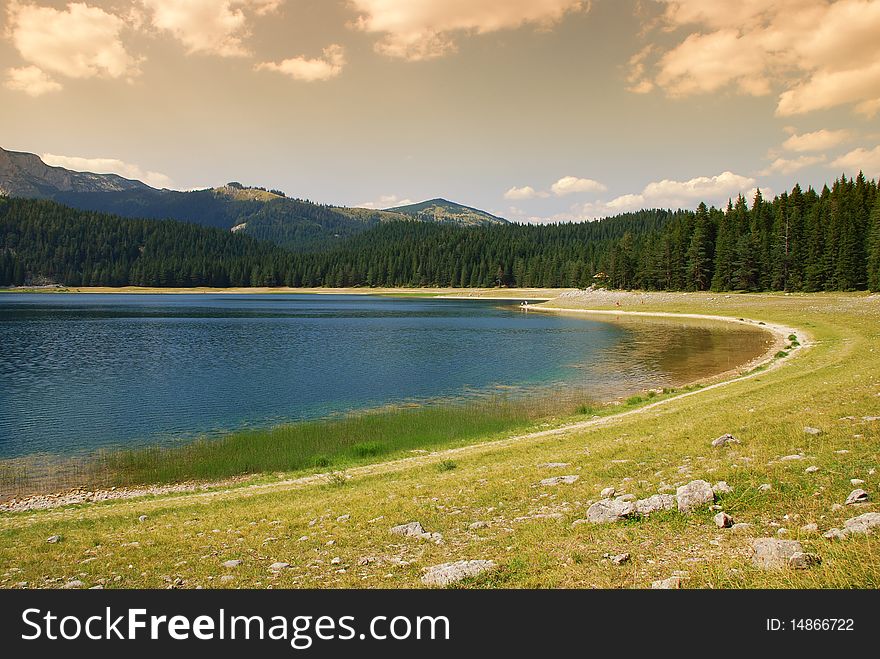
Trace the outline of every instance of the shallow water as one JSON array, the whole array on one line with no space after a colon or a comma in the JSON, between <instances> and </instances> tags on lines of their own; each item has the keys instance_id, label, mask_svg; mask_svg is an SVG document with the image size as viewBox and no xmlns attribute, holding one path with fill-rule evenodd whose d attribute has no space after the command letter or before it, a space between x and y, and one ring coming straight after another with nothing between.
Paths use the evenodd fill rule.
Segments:
<instances>
[{"instance_id":1,"label":"shallow water","mask_svg":"<svg viewBox=\"0 0 880 659\"><path fill-rule=\"evenodd\" d=\"M184 441L203 434L258 427L398 403L451 400L490 395L551 395L602 400L650 387L673 386L736 366L761 354L767 346L767 334L719 323L697 324L646 320L619 322L573 316L520 311L517 305L491 301L325 295L152 295L0 294L0 458L42 453L75 454L100 448Z\"/></svg>"}]
</instances>

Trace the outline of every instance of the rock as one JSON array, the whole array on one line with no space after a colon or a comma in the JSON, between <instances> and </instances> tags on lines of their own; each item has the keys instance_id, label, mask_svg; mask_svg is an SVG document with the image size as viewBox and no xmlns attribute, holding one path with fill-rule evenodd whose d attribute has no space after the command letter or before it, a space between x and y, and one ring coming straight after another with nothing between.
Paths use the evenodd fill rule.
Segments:
<instances>
[{"instance_id":1,"label":"rock","mask_svg":"<svg viewBox=\"0 0 880 659\"><path fill-rule=\"evenodd\" d=\"M143 523L147 521L148 518L147 515L142 515L138 517L138 521L139 523Z\"/></svg>"},{"instance_id":2,"label":"rock","mask_svg":"<svg viewBox=\"0 0 880 659\"><path fill-rule=\"evenodd\" d=\"M350 514L345 514L336 518L337 523L342 523L347 522L350 518Z\"/></svg>"},{"instance_id":3,"label":"rock","mask_svg":"<svg viewBox=\"0 0 880 659\"><path fill-rule=\"evenodd\" d=\"M759 485L758 490L764 492L771 491L772 489L772 485L768 483L764 483L764 484Z\"/></svg>"},{"instance_id":4,"label":"rock","mask_svg":"<svg viewBox=\"0 0 880 659\"><path fill-rule=\"evenodd\" d=\"M331 565L337 565L341 563L341 557L335 557L330 560Z\"/></svg>"},{"instance_id":5,"label":"rock","mask_svg":"<svg viewBox=\"0 0 880 659\"><path fill-rule=\"evenodd\" d=\"M747 523L736 523L731 527L731 531L737 532L750 530L753 524Z\"/></svg>"},{"instance_id":6,"label":"rock","mask_svg":"<svg viewBox=\"0 0 880 659\"><path fill-rule=\"evenodd\" d=\"M720 481L712 485L712 490L716 495L723 494L728 494L733 492L733 488L725 481Z\"/></svg>"},{"instance_id":7,"label":"rock","mask_svg":"<svg viewBox=\"0 0 880 659\"><path fill-rule=\"evenodd\" d=\"M821 557L815 553L799 552L794 552L788 560L788 567L795 569L807 569L821 564Z\"/></svg>"},{"instance_id":8,"label":"rock","mask_svg":"<svg viewBox=\"0 0 880 659\"><path fill-rule=\"evenodd\" d=\"M587 511L586 520L591 523L608 523L617 521L632 516L635 512L635 506L630 502L607 499L603 499L591 505Z\"/></svg>"},{"instance_id":9,"label":"rock","mask_svg":"<svg viewBox=\"0 0 880 659\"><path fill-rule=\"evenodd\" d=\"M701 480L695 480L678 488L676 494L676 498L679 511L684 513L692 511L693 509L705 504L709 504L714 502L715 496L711 486L708 482Z\"/></svg>"},{"instance_id":10,"label":"rock","mask_svg":"<svg viewBox=\"0 0 880 659\"><path fill-rule=\"evenodd\" d=\"M612 498L615 496L616 492L615 488L611 487L607 487L601 491L600 496L604 498Z\"/></svg>"},{"instance_id":11,"label":"rock","mask_svg":"<svg viewBox=\"0 0 880 659\"><path fill-rule=\"evenodd\" d=\"M243 561L239 559L234 559L228 560L221 565L226 568L233 568L237 567L242 564Z\"/></svg>"},{"instance_id":12,"label":"rock","mask_svg":"<svg viewBox=\"0 0 880 659\"><path fill-rule=\"evenodd\" d=\"M636 500L636 499L635 495L629 494L623 494L625 495L620 495L614 498L618 501L631 502Z\"/></svg>"},{"instance_id":13,"label":"rock","mask_svg":"<svg viewBox=\"0 0 880 659\"><path fill-rule=\"evenodd\" d=\"M427 568L421 582L430 586L444 586L459 582L465 579L479 575L495 568L495 562L490 560L463 560L454 562L446 563Z\"/></svg>"},{"instance_id":14,"label":"rock","mask_svg":"<svg viewBox=\"0 0 880 659\"><path fill-rule=\"evenodd\" d=\"M822 434L822 430L818 428L806 426L803 430L805 434L815 435L819 435Z\"/></svg>"},{"instance_id":15,"label":"rock","mask_svg":"<svg viewBox=\"0 0 880 659\"><path fill-rule=\"evenodd\" d=\"M223 583L227 583L231 582L235 580L235 576L233 575L222 575L219 580Z\"/></svg>"},{"instance_id":16,"label":"rock","mask_svg":"<svg viewBox=\"0 0 880 659\"><path fill-rule=\"evenodd\" d=\"M819 529L817 523L808 523L800 527L800 531L804 533L817 533Z\"/></svg>"},{"instance_id":17,"label":"rock","mask_svg":"<svg viewBox=\"0 0 880 659\"><path fill-rule=\"evenodd\" d=\"M880 416L863 416L862 419L867 422L874 422L880 420Z\"/></svg>"},{"instance_id":18,"label":"rock","mask_svg":"<svg viewBox=\"0 0 880 659\"><path fill-rule=\"evenodd\" d=\"M414 521L409 523L398 525L390 529L390 533L397 535L420 537L426 534L426 531L418 521Z\"/></svg>"},{"instance_id":19,"label":"rock","mask_svg":"<svg viewBox=\"0 0 880 659\"><path fill-rule=\"evenodd\" d=\"M727 433L717 438L711 442L711 445L716 448L725 446L728 444L739 444L741 440L739 440L731 434Z\"/></svg>"},{"instance_id":20,"label":"rock","mask_svg":"<svg viewBox=\"0 0 880 659\"><path fill-rule=\"evenodd\" d=\"M280 571L290 567L290 564L286 562L275 562L269 566L269 569L273 571Z\"/></svg>"},{"instance_id":21,"label":"rock","mask_svg":"<svg viewBox=\"0 0 880 659\"><path fill-rule=\"evenodd\" d=\"M62 587L62 589L79 589L84 587L86 585L82 581L78 580L72 580L65 583Z\"/></svg>"},{"instance_id":22,"label":"rock","mask_svg":"<svg viewBox=\"0 0 880 659\"><path fill-rule=\"evenodd\" d=\"M854 489L848 496L845 501L845 505L851 505L868 501L869 497L868 493L862 489Z\"/></svg>"},{"instance_id":23,"label":"rock","mask_svg":"<svg viewBox=\"0 0 880 659\"><path fill-rule=\"evenodd\" d=\"M805 459L805 456L798 454L790 454L792 455L787 455L780 458L779 459L780 462L797 461Z\"/></svg>"},{"instance_id":24,"label":"rock","mask_svg":"<svg viewBox=\"0 0 880 659\"><path fill-rule=\"evenodd\" d=\"M669 510L675 508L676 504L676 500L673 495L665 494L656 494L644 499L639 500L635 502L635 511L640 514L647 515L653 512L661 510Z\"/></svg>"},{"instance_id":25,"label":"rock","mask_svg":"<svg viewBox=\"0 0 880 659\"><path fill-rule=\"evenodd\" d=\"M61 536L57 535L52 535L46 539L46 543L53 544L57 543L61 540Z\"/></svg>"},{"instance_id":26,"label":"rock","mask_svg":"<svg viewBox=\"0 0 880 659\"><path fill-rule=\"evenodd\" d=\"M540 468L564 468L570 466L570 463L558 462L550 462L537 465Z\"/></svg>"},{"instance_id":27,"label":"rock","mask_svg":"<svg viewBox=\"0 0 880 659\"><path fill-rule=\"evenodd\" d=\"M652 582L651 589L679 589L681 586L681 578L677 576L674 576L669 578Z\"/></svg>"},{"instance_id":28,"label":"rock","mask_svg":"<svg viewBox=\"0 0 880 659\"><path fill-rule=\"evenodd\" d=\"M805 469L805 473L810 474L815 473L819 471L819 469L817 466L813 465L814 466L810 466Z\"/></svg>"},{"instance_id":29,"label":"rock","mask_svg":"<svg viewBox=\"0 0 880 659\"><path fill-rule=\"evenodd\" d=\"M843 532L847 535L858 534L870 534L876 528L880 527L880 513L874 512L869 512L853 518L848 519L844 523L844 528Z\"/></svg>"},{"instance_id":30,"label":"rock","mask_svg":"<svg viewBox=\"0 0 880 659\"><path fill-rule=\"evenodd\" d=\"M833 528L823 534L823 537L830 540L839 539L843 539L847 536L841 529L837 528Z\"/></svg>"},{"instance_id":31,"label":"rock","mask_svg":"<svg viewBox=\"0 0 880 659\"><path fill-rule=\"evenodd\" d=\"M579 479L579 475L566 475L564 476L559 476L547 478L540 481L540 485L545 486L554 486L562 484L572 484Z\"/></svg>"},{"instance_id":32,"label":"rock","mask_svg":"<svg viewBox=\"0 0 880 659\"><path fill-rule=\"evenodd\" d=\"M472 531L487 528L489 525L489 523L485 521L475 521L468 526L468 529Z\"/></svg>"},{"instance_id":33,"label":"rock","mask_svg":"<svg viewBox=\"0 0 880 659\"><path fill-rule=\"evenodd\" d=\"M792 556L797 553L803 553L803 548L800 542L793 540L783 540L772 538L760 538L753 541L752 545L754 552L752 559L753 564L757 567L767 570L781 569L787 566Z\"/></svg>"},{"instance_id":34,"label":"rock","mask_svg":"<svg viewBox=\"0 0 880 659\"><path fill-rule=\"evenodd\" d=\"M728 514L724 512L720 512L713 517L716 526L720 528L728 528L732 527L734 523L732 518Z\"/></svg>"},{"instance_id":35,"label":"rock","mask_svg":"<svg viewBox=\"0 0 880 659\"><path fill-rule=\"evenodd\" d=\"M788 534L788 529L783 527L780 528L776 530L778 531L776 532L778 536L783 536Z\"/></svg>"},{"instance_id":36,"label":"rock","mask_svg":"<svg viewBox=\"0 0 880 659\"><path fill-rule=\"evenodd\" d=\"M630 554L625 552L621 554L615 555L610 558L612 564L617 565L622 565L630 560Z\"/></svg>"},{"instance_id":37,"label":"rock","mask_svg":"<svg viewBox=\"0 0 880 659\"><path fill-rule=\"evenodd\" d=\"M865 481L861 479L855 478L854 478L850 480L852 486L857 486L865 484Z\"/></svg>"}]
</instances>

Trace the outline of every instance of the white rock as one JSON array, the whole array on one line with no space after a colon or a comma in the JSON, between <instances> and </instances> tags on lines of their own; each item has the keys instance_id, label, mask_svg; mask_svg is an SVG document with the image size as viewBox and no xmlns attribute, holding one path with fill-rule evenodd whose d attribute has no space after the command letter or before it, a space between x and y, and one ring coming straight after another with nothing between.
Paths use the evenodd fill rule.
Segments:
<instances>
[{"instance_id":1,"label":"white rock","mask_svg":"<svg viewBox=\"0 0 880 659\"><path fill-rule=\"evenodd\" d=\"M674 576L669 578L652 582L651 589L679 589L681 585L681 580L679 576Z\"/></svg>"},{"instance_id":2,"label":"white rock","mask_svg":"<svg viewBox=\"0 0 880 659\"><path fill-rule=\"evenodd\" d=\"M759 485L758 490L764 492L773 490L772 489L772 485L768 483L764 483L764 484Z\"/></svg>"},{"instance_id":3,"label":"white rock","mask_svg":"<svg viewBox=\"0 0 880 659\"><path fill-rule=\"evenodd\" d=\"M610 558L612 564L616 565L620 565L629 561L630 559L630 554L626 552L621 554L615 555Z\"/></svg>"},{"instance_id":4,"label":"white rock","mask_svg":"<svg viewBox=\"0 0 880 659\"><path fill-rule=\"evenodd\" d=\"M566 475L564 476L559 476L547 478L540 481L540 485L545 486L554 486L562 484L572 484L579 479L579 475Z\"/></svg>"},{"instance_id":5,"label":"white rock","mask_svg":"<svg viewBox=\"0 0 880 659\"><path fill-rule=\"evenodd\" d=\"M845 521L843 533L847 535L860 534L868 534L872 533L874 529L880 527L880 513L874 512L869 512Z\"/></svg>"},{"instance_id":6,"label":"white rock","mask_svg":"<svg viewBox=\"0 0 880 659\"><path fill-rule=\"evenodd\" d=\"M342 523L347 522L350 518L350 514L345 514L336 518L337 523Z\"/></svg>"},{"instance_id":7,"label":"white rock","mask_svg":"<svg viewBox=\"0 0 880 659\"><path fill-rule=\"evenodd\" d=\"M591 523L605 523L614 522L632 516L635 512L635 506L630 502L607 499L603 499L591 505L587 511L586 520Z\"/></svg>"},{"instance_id":8,"label":"white rock","mask_svg":"<svg viewBox=\"0 0 880 659\"><path fill-rule=\"evenodd\" d=\"M760 538L753 541L752 545L754 552L752 561L755 566L766 570L780 569L787 566L791 557L795 554L804 552L801 543L795 540L783 540L772 538Z\"/></svg>"},{"instance_id":9,"label":"white rock","mask_svg":"<svg viewBox=\"0 0 880 659\"><path fill-rule=\"evenodd\" d=\"M729 528L733 526L734 522L732 518L728 514L724 512L720 512L715 515L713 519L716 525L720 528Z\"/></svg>"},{"instance_id":10,"label":"white rock","mask_svg":"<svg viewBox=\"0 0 880 659\"><path fill-rule=\"evenodd\" d=\"M739 444L741 440L739 440L731 434L727 433L717 438L710 443L714 447L722 447L728 444Z\"/></svg>"},{"instance_id":11,"label":"white rock","mask_svg":"<svg viewBox=\"0 0 880 659\"><path fill-rule=\"evenodd\" d=\"M780 462L797 461L805 459L805 456L797 454L793 454L791 455L787 455L780 458L779 459Z\"/></svg>"},{"instance_id":12,"label":"white rock","mask_svg":"<svg viewBox=\"0 0 880 659\"><path fill-rule=\"evenodd\" d=\"M719 481L712 486L712 490L716 495L723 494L728 494L733 492L733 488L725 481Z\"/></svg>"},{"instance_id":13,"label":"white rock","mask_svg":"<svg viewBox=\"0 0 880 659\"><path fill-rule=\"evenodd\" d=\"M477 576L495 568L495 562L490 560L464 560L437 565L427 568L421 582L430 586L444 586L459 582L467 578Z\"/></svg>"},{"instance_id":14,"label":"white rock","mask_svg":"<svg viewBox=\"0 0 880 659\"><path fill-rule=\"evenodd\" d=\"M489 523L485 521L476 521L471 523L468 528L472 531L487 528L489 525Z\"/></svg>"},{"instance_id":15,"label":"white rock","mask_svg":"<svg viewBox=\"0 0 880 659\"><path fill-rule=\"evenodd\" d=\"M746 531L751 529L752 525L751 523L746 523L743 522L739 523L734 523L730 530L738 532L741 531Z\"/></svg>"},{"instance_id":16,"label":"white rock","mask_svg":"<svg viewBox=\"0 0 880 659\"><path fill-rule=\"evenodd\" d=\"M800 531L804 533L817 533L819 529L817 524L813 523L808 523L800 527Z\"/></svg>"},{"instance_id":17,"label":"white rock","mask_svg":"<svg viewBox=\"0 0 880 659\"><path fill-rule=\"evenodd\" d=\"M558 468L564 468L570 466L570 463L558 462L550 462L548 463L543 463L538 465L539 468L551 468L549 469Z\"/></svg>"},{"instance_id":18,"label":"white rock","mask_svg":"<svg viewBox=\"0 0 880 659\"><path fill-rule=\"evenodd\" d=\"M804 433L807 434L814 435L818 435L822 434L822 430L818 428L807 426L809 427L804 427Z\"/></svg>"},{"instance_id":19,"label":"white rock","mask_svg":"<svg viewBox=\"0 0 880 659\"><path fill-rule=\"evenodd\" d=\"M290 564L286 562L275 562L269 566L269 569L273 571L280 571L290 567Z\"/></svg>"},{"instance_id":20,"label":"white rock","mask_svg":"<svg viewBox=\"0 0 880 659\"><path fill-rule=\"evenodd\" d=\"M715 495L710 484L703 480L694 480L685 485L678 487L676 493L676 498L679 512L689 512L698 507L705 504L710 504L714 502Z\"/></svg>"},{"instance_id":21,"label":"white rock","mask_svg":"<svg viewBox=\"0 0 880 659\"><path fill-rule=\"evenodd\" d=\"M788 558L788 567L795 569L807 569L821 564L821 557L815 553L801 552L795 552Z\"/></svg>"},{"instance_id":22,"label":"white rock","mask_svg":"<svg viewBox=\"0 0 880 659\"><path fill-rule=\"evenodd\" d=\"M229 568L233 568L237 567L242 564L243 561L239 559L231 559L233 560L228 560L223 563L223 567Z\"/></svg>"},{"instance_id":23,"label":"white rock","mask_svg":"<svg viewBox=\"0 0 880 659\"><path fill-rule=\"evenodd\" d=\"M62 587L62 589L78 589L83 588L85 584L79 580L72 580L65 583Z\"/></svg>"},{"instance_id":24,"label":"white rock","mask_svg":"<svg viewBox=\"0 0 880 659\"><path fill-rule=\"evenodd\" d=\"M647 515L653 512L661 510L669 510L676 507L676 499L673 495L665 494L656 494L644 499L642 499L635 502L635 511L640 514Z\"/></svg>"},{"instance_id":25,"label":"white rock","mask_svg":"<svg viewBox=\"0 0 880 659\"><path fill-rule=\"evenodd\" d=\"M58 543L61 539L62 538L58 535L52 535L46 539L46 542L52 544Z\"/></svg>"},{"instance_id":26,"label":"white rock","mask_svg":"<svg viewBox=\"0 0 880 659\"><path fill-rule=\"evenodd\" d=\"M142 515L138 517L138 521L141 523L142 523L146 522L148 518L147 515Z\"/></svg>"},{"instance_id":27,"label":"white rock","mask_svg":"<svg viewBox=\"0 0 880 659\"><path fill-rule=\"evenodd\" d=\"M854 478L850 480L852 486L857 486L865 484L865 481L861 479L855 478Z\"/></svg>"},{"instance_id":28,"label":"white rock","mask_svg":"<svg viewBox=\"0 0 880 659\"><path fill-rule=\"evenodd\" d=\"M337 565L341 563L341 557L335 557L330 560L331 565Z\"/></svg>"},{"instance_id":29,"label":"white rock","mask_svg":"<svg viewBox=\"0 0 880 659\"><path fill-rule=\"evenodd\" d=\"M604 498L613 498L616 492L615 488L611 487L606 487L601 491L600 496Z\"/></svg>"},{"instance_id":30,"label":"white rock","mask_svg":"<svg viewBox=\"0 0 880 659\"><path fill-rule=\"evenodd\" d=\"M814 465L808 467L804 470L806 474L810 474L815 473L819 471L819 467Z\"/></svg>"},{"instance_id":31,"label":"white rock","mask_svg":"<svg viewBox=\"0 0 880 659\"><path fill-rule=\"evenodd\" d=\"M845 501L845 505L851 505L868 501L869 497L868 493L862 489L854 489L848 496Z\"/></svg>"},{"instance_id":32,"label":"white rock","mask_svg":"<svg viewBox=\"0 0 880 659\"><path fill-rule=\"evenodd\" d=\"M390 529L390 533L397 535L420 537L426 534L426 532L419 521L415 521L395 526Z\"/></svg>"},{"instance_id":33,"label":"white rock","mask_svg":"<svg viewBox=\"0 0 880 659\"><path fill-rule=\"evenodd\" d=\"M223 583L227 583L231 582L235 580L235 576L233 575L222 575L219 580Z\"/></svg>"}]
</instances>

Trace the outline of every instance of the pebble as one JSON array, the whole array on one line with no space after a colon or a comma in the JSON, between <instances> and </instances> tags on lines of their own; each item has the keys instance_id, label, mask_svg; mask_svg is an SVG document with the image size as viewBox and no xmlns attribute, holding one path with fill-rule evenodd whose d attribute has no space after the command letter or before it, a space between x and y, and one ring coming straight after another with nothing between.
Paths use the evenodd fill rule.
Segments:
<instances>
[{"instance_id":1,"label":"pebble","mask_svg":"<svg viewBox=\"0 0 880 659\"><path fill-rule=\"evenodd\" d=\"M764 483L764 484L759 485L758 490L764 492L773 490L772 489L772 485L768 483Z\"/></svg>"},{"instance_id":2,"label":"pebble","mask_svg":"<svg viewBox=\"0 0 880 659\"><path fill-rule=\"evenodd\" d=\"M814 435L818 435L822 434L822 430L818 428L812 427L806 426L808 427L804 427L804 433L807 434Z\"/></svg>"},{"instance_id":3,"label":"pebble","mask_svg":"<svg viewBox=\"0 0 880 659\"><path fill-rule=\"evenodd\" d=\"M564 476L559 476L547 478L540 481L540 485L545 486L554 486L562 484L572 484L579 479L579 475L566 475Z\"/></svg>"},{"instance_id":4,"label":"pebble","mask_svg":"<svg viewBox=\"0 0 880 659\"><path fill-rule=\"evenodd\" d=\"M819 467L814 465L808 467L804 470L806 474L810 474L815 473L819 471Z\"/></svg>"},{"instance_id":5,"label":"pebble","mask_svg":"<svg viewBox=\"0 0 880 659\"><path fill-rule=\"evenodd\" d=\"M61 587L64 589L78 589L83 588L85 584L79 580L71 580L66 583Z\"/></svg>"},{"instance_id":6,"label":"pebble","mask_svg":"<svg viewBox=\"0 0 880 659\"><path fill-rule=\"evenodd\" d=\"M868 492L862 489L855 489L848 495L845 501L845 505L851 505L868 501L869 497Z\"/></svg>"},{"instance_id":7,"label":"pebble","mask_svg":"<svg viewBox=\"0 0 880 659\"><path fill-rule=\"evenodd\" d=\"M231 559L233 560L228 560L223 563L223 567L228 568L233 568L237 567L242 564L243 561L239 559Z\"/></svg>"},{"instance_id":8,"label":"pebble","mask_svg":"<svg viewBox=\"0 0 880 659\"><path fill-rule=\"evenodd\" d=\"M138 521L141 523L142 523L146 522L148 518L147 515L142 515L138 517Z\"/></svg>"},{"instance_id":9,"label":"pebble","mask_svg":"<svg viewBox=\"0 0 880 659\"><path fill-rule=\"evenodd\" d=\"M275 562L269 566L269 569L273 571L280 571L290 567L290 564L286 562Z\"/></svg>"},{"instance_id":10,"label":"pebble","mask_svg":"<svg viewBox=\"0 0 880 659\"><path fill-rule=\"evenodd\" d=\"M715 495L710 484L703 480L695 480L677 488L676 495L677 506L679 511L684 513L689 512L698 507L705 504L710 504L714 502Z\"/></svg>"},{"instance_id":11,"label":"pebble","mask_svg":"<svg viewBox=\"0 0 880 659\"><path fill-rule=\"evenodd\" d=\"M625 552L621 554L615 555L610 558L612 564L617 565L621 565L629 561L631 557L630 554Z\"/></svg>"},{"instance_id":12,"label":"pebble","mask_svg":"<svg viewBox=\"0 0 880 659\"><path fill-rule=\"evenodd\" d=\"M616 492L615 488L611 487L606 487L601 491L600 496L604 498L613 498Z\"/></svg>"},{"instance_id":13,"label":"pebble","mask_svg":"<svg viewBox=\"0 0 880 659\"><path fill-rule=\"evenodd\" d=\"M681 586L681 578L677 576L673 576L666 579L656 581L652 582L651 587L653 589L679 589Z\"/></svg>"},{"instance_id":14,"label":"pebble","mask_svg":"<svg viewBox=\"0 0 880 659\"><path fill-rule=\"evenodd\" d=\"M715 515L713 519L717 527L722 528L731 528L734 524L733 518L724 512L720 512Z\"/></svg>"},{"instance_id":15,"label":"pebble","mask_svg":"<svg viewBox=\"0 0 880 659\"><path fill-rule=\"evenodd\" d=\"M61 539L61 536L57 535L52 535L46 539L46 542L52 544L58 543Z\"/></svg>"},{"instance_id":16,"label":"pebble","mask_svg":"<svg viewBox=\"0 0 880 659\"><path fill-rule=\"evenodd\" d=\"M423 584L431 586L445 586L462 581L467 578L477 576L495 568L495 562L490 560L462 560L428 567L421 579Z\"/></svg>"},{"instance_id":17,"label":"pebble","mask_svg":"<svg viewBox=\"0 0 880 659\"><path fill-rule=\"evenodd\" d=\"M728 444L739 444L741 440L739 440L731 434L727 433L717 438L711 442L711 446L716 447L722 447Z\"/></svg>"}]
</instances>

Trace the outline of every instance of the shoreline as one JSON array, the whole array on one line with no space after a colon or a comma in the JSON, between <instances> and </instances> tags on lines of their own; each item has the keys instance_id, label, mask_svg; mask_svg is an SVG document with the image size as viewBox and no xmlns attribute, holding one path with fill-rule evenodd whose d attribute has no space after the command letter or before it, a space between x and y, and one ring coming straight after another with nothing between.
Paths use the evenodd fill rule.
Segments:
<instances>
[{"instance_id":1,"label":"shoreline","mask_svg":"<svg viewBox=\"0 0 880 659\"><path fill-rule=\"evenodd\" d=\"M790 359L791 354L781 358L776 357L791 334L796 334L801 345L790 352L798 354L812 345L812 338L801 329L757 320L705 314L572 308L534 305L530 310L548 313L571 313L600 316L650 317L672 319L698 320L738 324L769 333L776 338L763 354L735 367L680 385L680 389L706 384L633 409L583 421L566 424L553 429L538 431L487 442L479 442L459 447L430 451L428 455L379 461L346 469L349 474L382 473L397 466L411 464L420 459L459 454L463 451L484 446L502 446L520 441L562 434L606 424L702 392L725 386L750 378L777 367ZM201 492L208 495L226 491L250 478L260 477L259 473L244 476L224 478L210 482L193 480L177 483L158 483L124 487L102 488L72 488L14 498L0 503L0 513L46 510L72 505L154 496ZM253 488L271 488L297 484L324 483L332 474L320 473L272 483L235 487L234 491ZM604 407L615 404L613 400L601 402Z\"/></svg>"}]
</instances>

